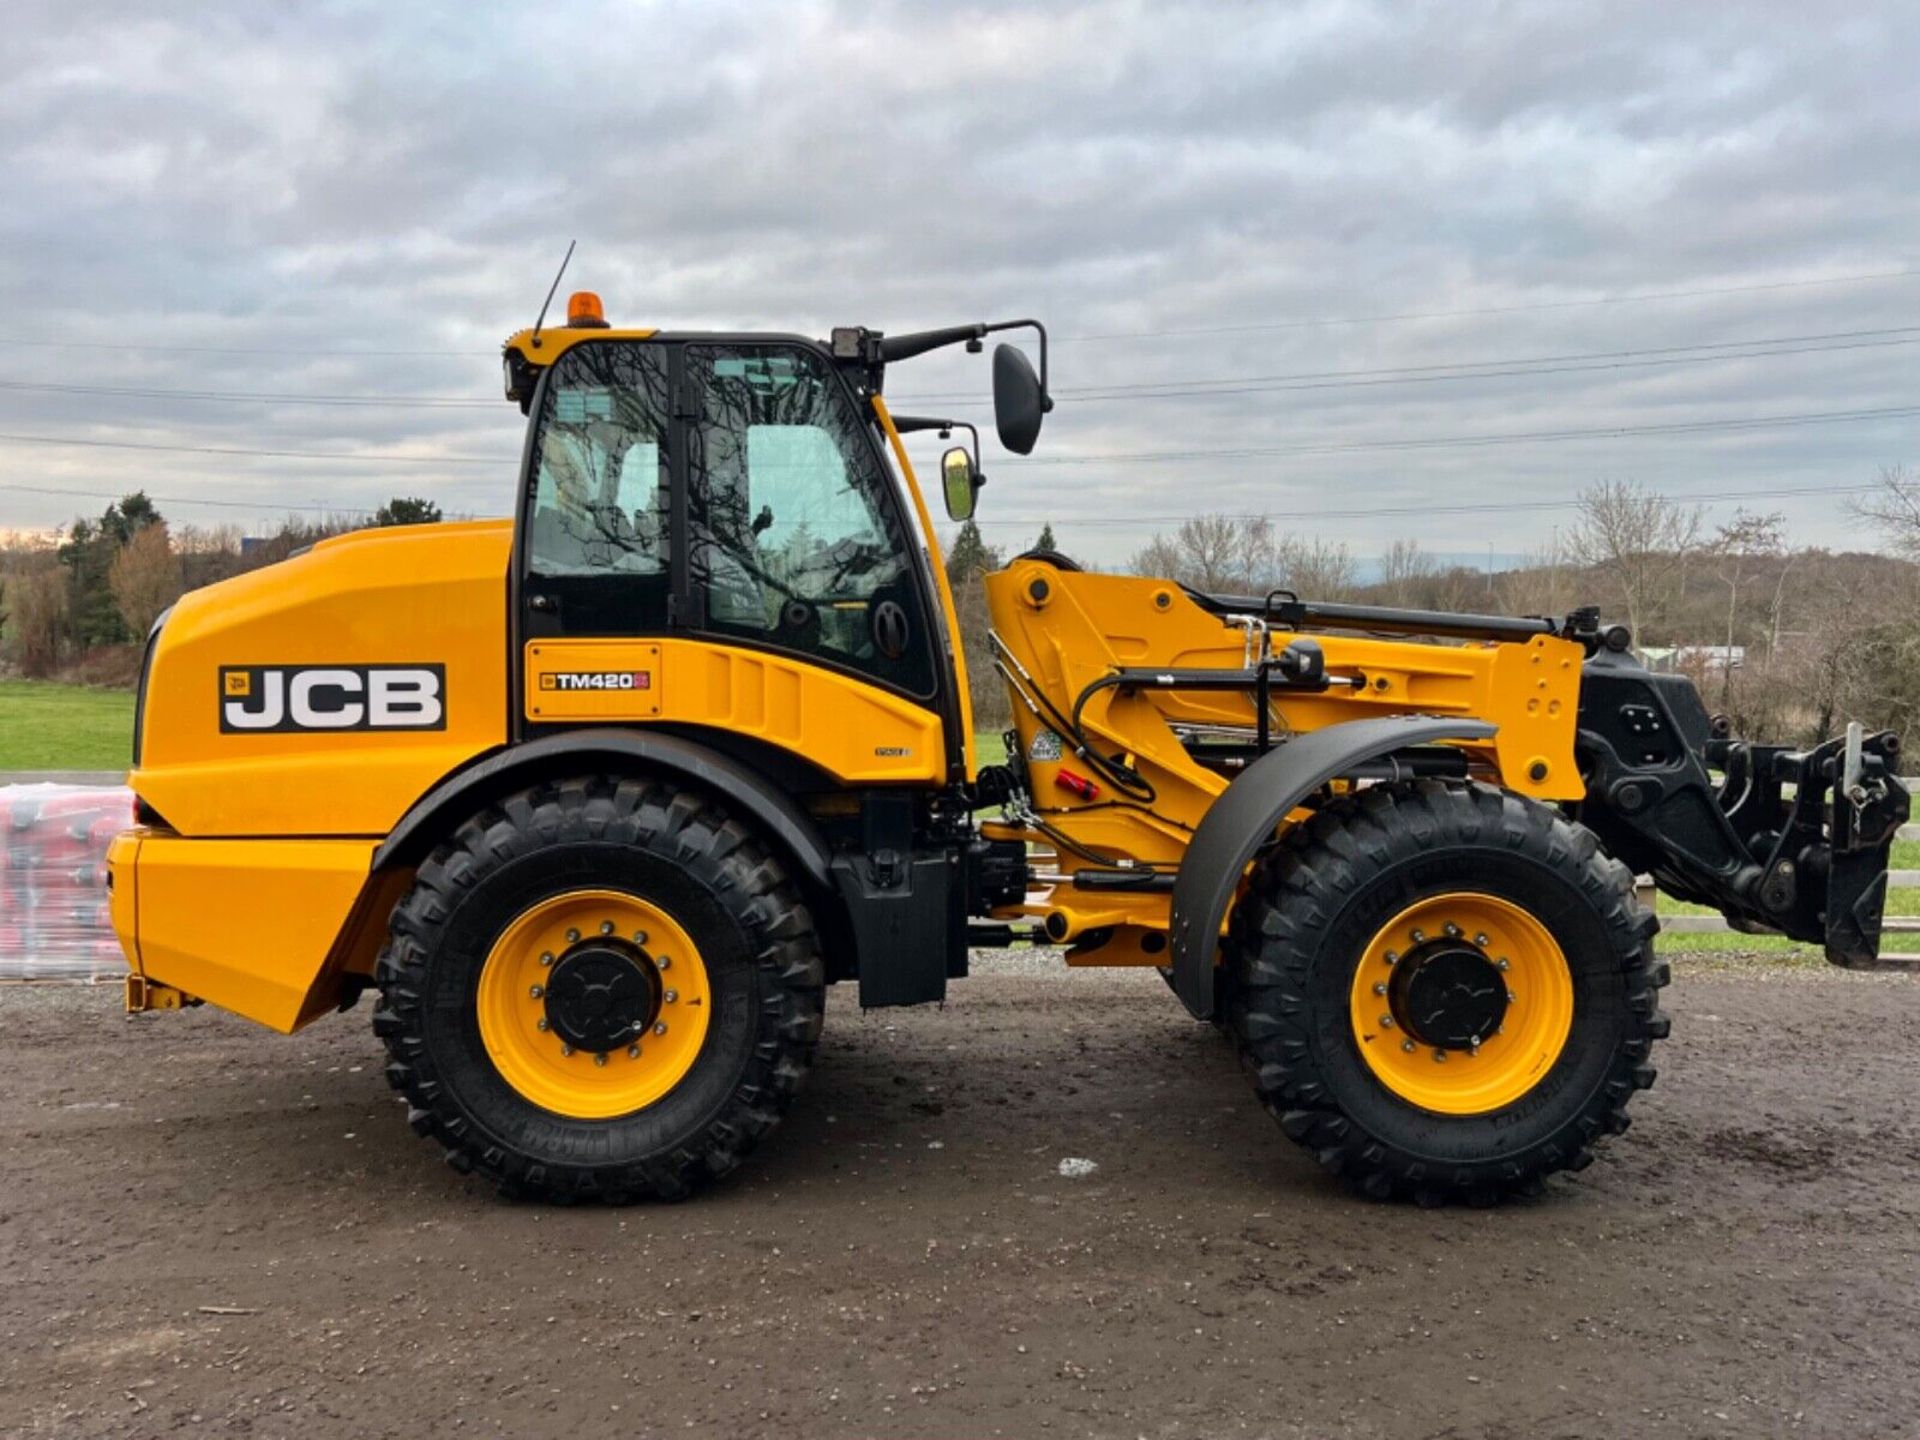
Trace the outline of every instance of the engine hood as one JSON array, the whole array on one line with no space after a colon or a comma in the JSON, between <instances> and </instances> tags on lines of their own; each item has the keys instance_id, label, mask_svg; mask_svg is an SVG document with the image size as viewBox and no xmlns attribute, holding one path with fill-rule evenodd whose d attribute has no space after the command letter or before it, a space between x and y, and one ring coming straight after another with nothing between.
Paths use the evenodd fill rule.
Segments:
<instances>
[{"instance_id":1,"label":"engine hood","mask_svg":"<svg viewBox=\"0 0 1920 1440\"><path fill-rule=\"evenodd\" d=\"M153 639L142 692L140 755L130 780L137 794L173 828L186 835L384 835L417 797L448 772L506 739L507 581L513 527L505 520L384 528L331 537L284 561L192 592L176 604Z\"/></svg>"}]
</instances>

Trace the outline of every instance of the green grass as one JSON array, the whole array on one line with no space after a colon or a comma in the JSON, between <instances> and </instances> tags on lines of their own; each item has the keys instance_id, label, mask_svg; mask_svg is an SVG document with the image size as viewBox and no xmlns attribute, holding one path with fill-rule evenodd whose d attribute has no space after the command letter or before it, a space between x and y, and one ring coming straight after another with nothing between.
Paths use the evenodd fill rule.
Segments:
<instances>
[{"instance_id":1,"label":"green grass","mask_svg":"<svg viewBox=\"0 0 1920 1440\"><path fill-rule=\"evenodd\" d=\"M124 770L129 766L134 708L133 692L29 681L0 681L0 770Z\"/></svg>"}]
</instances>

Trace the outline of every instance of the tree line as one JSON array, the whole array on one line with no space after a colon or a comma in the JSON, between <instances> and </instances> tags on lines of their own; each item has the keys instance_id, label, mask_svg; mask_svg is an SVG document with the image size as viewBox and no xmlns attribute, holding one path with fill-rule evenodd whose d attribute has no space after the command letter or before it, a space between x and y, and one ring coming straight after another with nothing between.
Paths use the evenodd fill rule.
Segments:
<instances>
[{"instance_id":1,"label":"tree line","mask_svg":"<svg viewBox=\"0 0 1920 1440\"><path fill-rule=\"evenodd\" d=\"M1440 560L1404 536L1364 562L1347 547L1264 518L1199 513L1137 549L1125 568L1212 591L1254 596L1282 588L1306 597L1441 610L1561 616L1585 604L1628 626L1644 655L1693 675L1710 709L1727 714L1738 733L1788 743L1812 743L1850 720L1908 735L1920 720L1920 476L1889 468L1851 511L1875 543L1873 553L1799 545L1780 513L1743 510L1713 526L1702 509L1618 480L1588 486L1554 542L1499 572ZM440 510L427 500L398 496L369 519L287 520L271 535L248 538L235 527L171 526L145 493L135 492L50 538L0 547L0 661L16 673L129 685L137 672L140 644L156 617L184 591L276 561L320 538L358 527L438 521ZM1010 558L968 520L948 548L946 563L958 610L977 724L988 733L1009 721L1006 691L992 661L982 577ZM1060 549L1050 523L1021 551Z\"/></svg>"},{"instance_id":2,"label":"tree line","mask_svg":"<svg viewBox=\"0 0 1920 1440\"><path fill-rule=\"evenodd\" d=\"M1739 734L1789 744L1814 744L1851 720L1908 735L1920 725L1920 477L1898 468L1882 471L1872 492L1849 507L1874 551L1839 551L1796 543L1783 514L1742 509L1720 524L1709 524L1706 511L1625 481L1598 482L1581 492L1568 523L1551 543L1498 571L1440 560L1411 538L1397 538L1365 562L1345 545L1291 530L1272 518L1200 514L1150 538L1125 566L1131 573L1165 577L1208 592L1261 596L1280 588L1307 598L1438 610L1563 617L1579 606L1598 605L1607 621L1625 624L1649 662L1690 673L1710 711L1725 713ZM969 521L950 548L949 563L980 727L985 731L1007 723L1007 701L989 652L982 575L1006 559Z\"/></svg>"},{"instance_id":3,"label":"tree line","mask_svg":"<svg viewBox=\"0 0 1920 1440\"><path fill-rule=\"evenodd\" d=\"M396 497L369 518L325 517L315 521L288 518L270 535L247 538L238 527L171 526L147 494L137 491L109 504L97 518L82 517L54 537L20 539L0 550L0 656L9 668L30 677L61 677L91 683L130 683L137 672L140 646L157 617L185 591L270 564L319 539L369 525L429 523L442 518L437 504L417 497Z\"/></svg>"}]
</instances>

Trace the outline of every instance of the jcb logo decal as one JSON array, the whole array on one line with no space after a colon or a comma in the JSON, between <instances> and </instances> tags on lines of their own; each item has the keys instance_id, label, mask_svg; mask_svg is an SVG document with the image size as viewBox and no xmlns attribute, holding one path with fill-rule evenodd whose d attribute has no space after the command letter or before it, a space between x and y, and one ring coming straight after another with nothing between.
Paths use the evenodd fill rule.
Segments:
<instances>
[{"instance_id":1,"label":"jcb logo decal","mask_svg":"<svg viewBox=\"0 0 1920 1440\"><path fill-rule=\"evenodd\" d=\"M643 691L651 689L651 671L599 671L539 672L539 689L550 691Z\"/></svg>"},{"instance_id":2,"label":"jcb logo decal","mask_svg":"<svg viewBox=\"0 0 1920 1440\"><path fill-rule=\"evenodd\" d=\"M395 730L445 730L445 666L427 664L407 666L220 667L220 728L224 733Z\"/></svg>"}]
</instances>

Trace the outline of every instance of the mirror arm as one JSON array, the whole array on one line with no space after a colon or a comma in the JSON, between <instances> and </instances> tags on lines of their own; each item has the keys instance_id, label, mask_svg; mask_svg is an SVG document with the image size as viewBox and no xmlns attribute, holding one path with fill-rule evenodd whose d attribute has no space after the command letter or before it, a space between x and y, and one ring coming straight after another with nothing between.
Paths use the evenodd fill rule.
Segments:
<instances>
[{"instance_id":1,"label":"mirror arm","mask_svg":"<svg viewBox=\"0 0 1920 1440\"><path fill-rule=\"evenodd\" d=\"M936 430L942 439L949 438L953 429L965 430L971 437L971 449L978 483L984 483L985 477L981 470L981 455L978 427L972 423L953 419L918 416L904 416L896 414L890 416L897 433L903 434Z\"/></svg>"},{"instance_id":2,"label":"mirror arm","mask_svg":"<svg viewBox=\"0 0 1920 1440\"><path fill-rule=\"evenodd\" d=\"M833 352L837 359L860 359L873 373L873 388L878 392L880 371L890 362L912 358L935 349L964 342L973 353L979 351L984 335L1016 329L1031 328L1038 337L1042 413L1053 410L1049 386L1049 350L1047 330L1038 319L1025 318L1007 321L973 324L888 336L857 328L835 329L832 340Z\"/></svg>"},{"instance_id":3,"label":"mirror arm","mask_svg":"<svg viewBox=\"0 0 1920 1440\"><path fill-rule=\"evenodd\" d=\"M962 342L977 346L983 336L996 327L976 323L968 325L890 336L878 337L877 358L883 364L915 357L935 349Z\"/></svg>"}]
</instances>

